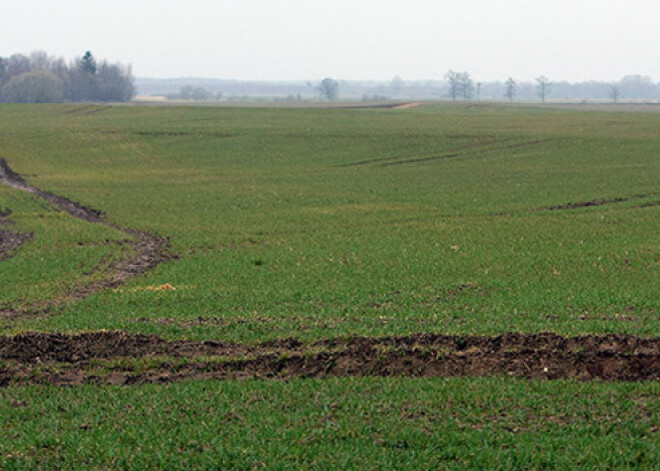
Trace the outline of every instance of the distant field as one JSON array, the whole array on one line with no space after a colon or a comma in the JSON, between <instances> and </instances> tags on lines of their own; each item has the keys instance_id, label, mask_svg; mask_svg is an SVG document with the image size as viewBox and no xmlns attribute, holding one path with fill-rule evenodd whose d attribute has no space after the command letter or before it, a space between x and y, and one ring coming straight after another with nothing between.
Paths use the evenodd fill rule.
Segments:
<instances>
[{"instance_id":1,"label":"distant field","mask_svg":"<svg viewBox=\"0 0 660 471\"><path fill-rule=\"evenodd\" d=\"M0 185L0 376L0 462L8 466L111 466L108 456L118 456L115 465L161 467L218 463L249 468L264 463L273 467L451 467L636 466L657 462L658 383L585 383L557 378L657 380L660 366L660 115L632 110L596 112L565 109L473 104L438 104L405 109L58 105L0 106L0 155L34 193ZM71 202L103 212L78 219ZM217 378L248 381L177 381ZM264 381L271 377L290 379L286 384ZM20 240L1 236L8 232L24 234ZM108 417L120 417L119 425L106 423Z\"/></svg>"}]
</instances>

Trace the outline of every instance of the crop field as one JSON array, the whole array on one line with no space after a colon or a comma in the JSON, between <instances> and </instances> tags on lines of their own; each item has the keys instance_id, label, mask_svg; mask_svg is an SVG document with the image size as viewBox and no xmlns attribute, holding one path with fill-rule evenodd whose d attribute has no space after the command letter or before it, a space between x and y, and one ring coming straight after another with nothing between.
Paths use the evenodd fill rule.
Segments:
<instances>
[{"instance_id":1,"label":"crop field","mask_svg":"<svg viewBox=\"0 0 660 471\"><path fill-rule=\"evenodd\" d=\"M70 105L0 105L0 469L101 468L378 469L589 468L652 467L660 458L660 113L470 104L427 104L410 108L163 106Z\"/></svg>"}]
</instances>

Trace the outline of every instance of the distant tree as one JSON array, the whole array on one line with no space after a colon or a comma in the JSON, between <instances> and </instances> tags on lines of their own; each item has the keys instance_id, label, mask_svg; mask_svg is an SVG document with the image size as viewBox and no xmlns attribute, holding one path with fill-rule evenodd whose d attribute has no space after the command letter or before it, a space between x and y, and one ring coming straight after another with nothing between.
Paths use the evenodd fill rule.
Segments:
<instances>
[{"instance_id":1,"label":"distant tree","mask_svg":"<svg viewBox=\"0 0 660 471\"><path fill-rule=\"evenodd\" d=\"M504 96L511 102L513 101L517 93L517 85L514 79L510 77L509 77L507 81L505 83L505 89Z\"/></svg>"},{"instance_id":2,"label":"distant tree","mask_svg":"<svg viewBox=\"0 0 660 471\"><path fill-rule=\"evenodd\" d=\"M104 61L97 67L95 78L96 84L96 100L108 102L111 101L119 102L131 100L135 93L135 88L132 79L130 68L125 69L118 64L110 64Z\"/></svg>"},{"instance_id":3,"label":"distant tree","mask_svg":"<svg viewBox=\"0 0 660 471\"><path fill-rule=\"evenodd\" d=\"M619 83L620 85L620 90L622 95L630 98L645 99L658 98L658 87L654 85L651 78L647 76L635 75L627 75L622 78Z\"/></svg>"},{"instance_id":4,"label":"distant tree","mask_svg":"<svg viewBox=\"0 0 660 471\"><path fill-rule=\"evenodd\" d=\"M477 82L476 85L476 99L479 100L480 100L481 96L481 90L482 84L481 82Z\"/></svg>"},{"instance_id":5,"label":"distant tree","mask_svg":"<svg viewBox=\"0 0 660 471\"><path fill-rule=\"evenodd\" d=\"M191 100L194 89L192 86L188 85L180 88L179 95L177 98L185 100Z\"/></svg>"},{"instance_id":6,"label":"distant tree","mask_svg":"<svg viewBox=\"0 0 660 471\"><path fill-rule=\"evenodd\" d=\"M613 103L618 103L618 102L620 95L620 85L615 82L611 84L610 85L609 97L612 99Z\"/></svg>"},{"instance_id":7,"label":"distant tree","mask_svg":"<svg viewBox=\"0 0 660 471\"><path fill-rule=\"evenodd\" d=\"M459 73L459 77L463 99L467 100L472 99L475 89L475 85L469 74L466 72Z\"/></svg>"},{"instance_id":8,"label":"distant tree","mask_svg":"<svg viewBox=\"0 0 660 471\"><path fill-rule=\"evenodd\" d=\"M396 96L400 95L404 88L404 81L399 76L395 76L390 83L389 88L389 90L392 96Z\"/></svg>"},{"instance_id":9,"label":"distant tree","mask_svg":"<svg viewBox=\"0 0 660 471\"><path fill-rule=\"evenodd\" d=\"M53 63L55 59L50 57L46 52L42 51L35 51L30 54L29 58L30 68L32 70L51 70Z\"/></svg>"},{"instance_id":10,"label":"distant tree","mask_svg":"<svg viewBox=\"0 0 660 471\"><path fill-rule=\"evenodd\" d=\"M458 97L462 97L464 99L471 99L475 89L474 83L468 72L458 72L451 70L444 76L448 84L450 97L455 101Z\"/></svg>"},{"instance_id":11,"label":"distant tree","mask_svg":"<svg viewBox=\"0 0 660 471\"><path fill-rule=\"evenodd\" d=\"M325 98L330 101L336 100L338 98L339 88L339 83L335 80L328 77L323 79L317 89L321 95Z\"/></svg>"},{"instance_id":12,"label":"distant tree","mask_svg":"<svg viewBox=\"0 0 660 471\"><path fill-rule=\"evenodd\" d=\"M0 57L0 88L4 85L5 81L6 69L6 59Z\"/></svg>"},{"instance_id":13,"label":"distant tree","mask_svg":"<svg viewBox=\"0 0 660 471\"><path fill-rule=\"evenodd\" d=\"M541 99L544 104L549 91L550 85L549 79L544 76L540 76L535 79L537 83L537 94Z\"/></svg>"},{"instance_id":14,"label":"distant tree","mask_svg":"<svg viewBox=\"0 0 660 471\"><path fill-rule=\"evenodd\" d=\"M449 89L449 95L454 102L461 93L461 87L460 74L450 69L445 76L445 78L447 81Z\"/></svg>"},{"instance_id":15,"label":"distant tree","mask_svg":"<svg viewBox=\"0 0 660 471\"><path fill-rule=\"evenodd\" d=\"M192 93L191 98L196 101L203 101L210 100L213 96L213 94L205 89L201 87L198 87L194 89Z\"/></svg>"},{"instance_id":16,"label":"distant tree","mask_svg":"<svg viewBox=\"0 0 660 471\"><path fill-rule=\"evenodd\" d=\"M67 83L66 92L67 98L73 101L94 101L99 99L100 92L98 87L98 83L96 75L97 71L97 66L96 61L90 51L86 51L83 55L75 61L74 66L70 68Z\"/></svg>"},{"instance_id":17,"label":"distant tree","mask_svg":"<svg viewBox=\"0 0 660 471\"><path fill-rule=\"evenodd\" d=\"M97 64L95 59L90 51L86 51L82 57L79 65L82 71L90 75L95 75L97 71Z\"/></svg>"},{"instance_id":18,"label":"distant tree","mask_svg":"<svg viewBox=\"0 0 660 471\"><path fill-rule=\"evenodd\" d=\"M31 70L29 58L27 56L20 54L14 54L7 59L6 64L5 73L6 71L6 79L8 80L12 77L28 72Z\"/></svg>"},{"instance_id":19,"label":"distant tree","mask_svg":"<svg viewBox=\"0 0 660 471\"><path fill-rule=\"evenodd\" d=\"M12 77L2 88L2 96L4 100L10 102L33 103L44 103L59 102L63 100L64 94L64 89L62 81L52 72L45 70L35 70Z\"/></svg>"}]
</instances>

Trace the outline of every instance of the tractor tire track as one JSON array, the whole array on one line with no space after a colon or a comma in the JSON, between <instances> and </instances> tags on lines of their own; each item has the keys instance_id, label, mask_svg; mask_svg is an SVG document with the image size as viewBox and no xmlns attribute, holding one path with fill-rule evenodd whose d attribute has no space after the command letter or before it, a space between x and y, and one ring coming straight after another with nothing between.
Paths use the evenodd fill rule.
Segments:
<instances>
[{"instance_id":1,"label":"tractor tire track","mask_svg":"<svg viewBox=\"0 0 660 471\"><path fill-rule=\"evenodd\" d=\"M129 248L128 253L108 265L105 269L103 279L76 288L65 296L35 305L14 309L0 309L0 317L13 317L47 311L51 307L62 305L82 298L94 293L121 285L128 279L144 273L152 269L164 261L176 258L170 251L170 245L167 239L147 232L124 227L105 220L101 211L81 205L64 197L48 192L39 189L26 183L21 176L16 173L10 168L5 159L0 158L0 183L15 189L31 193L52 205L59 210L63 211L76 218L90 223L99 224L120 231L129 237L125 245ZM0 258L4 251L0 245Z\"/></svg>"},{"instance_id":2,"label":"tractor tire track","mask_svg":"<svg viewBox=\"0 0 660 471\"><path fill-rule=\"evenodd\" d=\"M0 386L15 384L50 384L70 386L83 383L120 384L165 383L185 380L280 379L367 376L438 377L502 375L540 380L562 379L620 381L660 380L660 338L644 338L618 334L566 337L551 333L528 334L510 333L491 337L421 334L393 337L353 337L346 339L328 339L305 343L293 338L251 345L210 341L168 341L154 335L102 331L76 335L31 333L10 337L0 337ZM117 358L150 359L147 364L132 367L130 362L108 363Z\"/></svg>"},{"instance_id":3,"label":"tractor tire track","mask_svg":"<svg viewBox=\"0 0 660 471\"><path fill-rule=\"evenodd\" d=\"M421 163L436 160L447 159L466 156L477 155L494 152L534 146L552 142L549 138L542 140L538 140L509 144L498 147L477 148L476 150L467 152L452 152L434 156L407 159L403 160L388 162L381 164L381 166L385 167Z\"/></svg>"}]
</instances>

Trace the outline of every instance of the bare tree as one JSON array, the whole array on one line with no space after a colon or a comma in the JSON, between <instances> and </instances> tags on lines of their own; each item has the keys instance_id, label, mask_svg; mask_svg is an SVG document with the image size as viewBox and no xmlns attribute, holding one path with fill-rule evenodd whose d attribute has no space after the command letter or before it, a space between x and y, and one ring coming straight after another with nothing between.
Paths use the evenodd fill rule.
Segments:
<instances>
[{"instance_id":1,"label":"bare tree","mask_svg":"<svg viewBox=\"0 0 660 471\"><path fill-rule=\"evenodd\" d=\"M540 76L535 79L537 83L537 92L543 103L545 103L546 98L549 92L550 84L549 79L544 76Z\"/></svg>"},{"instance_id":2,"label":"bare tree","mask_svg":"<svg viewBox=\"0 0 660 471\"><path fill-rule=\"evenodd\" d=\"M507 81L505 83L505 91L504 96L511 102L513 101L517 93L517 85L514 79L510 77L509 77Z\"/></svg>"},{"instance_id":3,"label":"bare tree","mask_svg":"<svg viewBox=\"0 0 660 471\"><path fill-rule=\"evenodd\" d=\"M613 102L614 103L618 103L618 101L620 97L620 87L619 83L615 82L610 85L610 88L609 95Z\"/></svg>"},{"instance_id":4,"label":"bare tree","mask_svg":"<svg viewBox=\"0 0 660 471\"><path fill-rule=\"evenodd\" d=\"M459 75L461 86L461 90L463 99L467 100L472 99L475 89L475 85L473 81L470 76L470 74L466 72L459 73Z\"/></svg>"},{"instance_id":5,"label":"bare tree","mask_svg":"<svg viewBox=\"0 0 660 471\"><path fill-rule=\"evenodd\" d=\"M404 88L404 81L399 76L395 76L390 83L389 88L389 90L392 96L396 96L400 95Z\"/></svg>"},{"instance_id":6,"label":"bare tree","mask_svg":"<svg viewBox=\"0 0 660 471\"><path fill-rule=\"evenodd\" d=\"M29 58L24 55L20 54L14 54L8 58L6 62L5 74L7 79L30 71L31 69Z\"/></svg>"},{"instance_id":7,"label":"bare tree","mask_svg":"<svg viewBox=\"0 0 660 471\"><path fill-rule=\"evenodd\" d=\"M12 77L2 88L2 95L4 99L11 102L34 103L46 103L62 101L64 96L63 91L63 83L56 75L47 70L42 69L23 73Z\"/></svg>"},{"instance_id":8,"label":"bare tree","mask_svg":"<svg viewBox=\"0 0 660 471\"><path fill-rule=\"evenodd\" d=\"M317 88L320 94L328 100L332 101L338 98L339 87L339 83L335 80L328 77L323 80Z\"/></svg>"},{"instance_id":9,"label":"bare tree","mask_svg":"<svg viewBox=\"0 0 660 471\"><path fill-rule=\"evenodd\" d=\"M451 98L455 101L460 94L461 83L460 78L460 74L450 69L445 76L446 81L447 80L449 88L449 94Z\"/></svg>"},{"instance_id":10,"label":"bare tree","mask_svg":"<svg viewBox=\"0 0 660 471\"><path fill-rule=\"evenodd\" d=\"M475 89L474 83L468 72L456 72L451 70L445 75L449 88L449 95L454 101L459 97L466 99L471 99Z\"/></svg>"}]
</instances>

